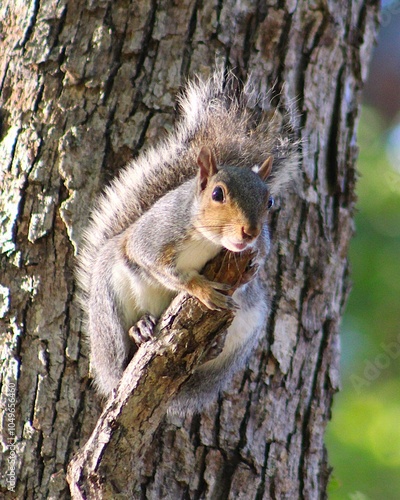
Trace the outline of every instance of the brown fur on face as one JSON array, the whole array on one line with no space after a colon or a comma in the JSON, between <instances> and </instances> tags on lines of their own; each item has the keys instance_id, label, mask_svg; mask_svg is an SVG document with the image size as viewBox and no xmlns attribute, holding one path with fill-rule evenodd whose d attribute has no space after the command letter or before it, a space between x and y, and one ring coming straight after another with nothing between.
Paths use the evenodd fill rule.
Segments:
<instances>
[{"instance_id":1,"label":"brown fur on face","mask_svg":"<svg viewBox=\"0 0 400 500\"><path fill-rule=\"evenodd\" d=\"M256 240L260 233L266 217L269 194L267 186L264 182L270 174L272 166L272 158L270 157L263 163L256 173L249 169L227 166L223 166L218 171L214 154L209 148L204 146L200 151L198 158L199 171L198 176L198 188L201 198L199 211L194 226L203 234L210 239L223 239L222 244L231 251L241 251Z\"/></svg>"}]
</instances>

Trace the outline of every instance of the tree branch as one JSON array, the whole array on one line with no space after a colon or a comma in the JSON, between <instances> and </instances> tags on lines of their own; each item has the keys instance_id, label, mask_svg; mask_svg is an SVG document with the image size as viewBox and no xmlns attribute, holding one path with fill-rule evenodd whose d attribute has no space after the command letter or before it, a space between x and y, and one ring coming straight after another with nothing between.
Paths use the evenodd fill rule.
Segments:
<instances>
[{"instance_id":1,"label":"tree branch","mask_svg":"<svg viewBox=\"0 0 400 500\"><path fill-rule=\"evenodd\" d=\"M152 437L165 415L171 400L196 367L204 360L210 347L227 328L235 316L232 311L210 311L193 298L185 294L179 294L161 318L155 330L155 339L145 343L138 350L125 371L114 397L109 399L89 440L70 462L67 475L73 499L96 498L109 498L119 492L119 485L129 484L130 479L134 480L135 472L134 464L144 453L151 442ZM250 267L253 253L247 251L238 255L224 250L205 267L204 274L208 279L225 283L231 285L230 295L234 292L238 286L248 281L256 271Z\"/></svg>"}]
</instances>

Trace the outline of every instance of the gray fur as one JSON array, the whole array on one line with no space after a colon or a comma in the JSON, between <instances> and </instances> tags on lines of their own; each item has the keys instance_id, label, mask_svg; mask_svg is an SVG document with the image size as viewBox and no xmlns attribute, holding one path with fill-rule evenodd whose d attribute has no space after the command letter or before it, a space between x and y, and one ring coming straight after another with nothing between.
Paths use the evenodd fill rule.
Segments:
<instances>
[{"instance_id":1,"label":"gray fur","mask_svg":"<svg viewBox=\"0 0 400 500\"><path fill-rule=\"evenodd\" d=\"M196 199L193 194L199 149L205 145L213 150L219 165L232 165L249 169L262 164L271 154L274 158L274 169L268 181L269 190L274 196L292 179L297 168L297 144L278 130L274 117L269 120L264 112L255 120L254 110L248 108L257 98L245 89L235 98L231 92L235 77L229 75L224 86L223 72L216 72L208 82L189 83L180 101L182 114L175 131L168 140L151 149L129 164L104 192L93 211L90 223L83 237L78 257L78 281L81 291L81 303L87 319L87 332L90 341L91 361L97 388L102 395L109 395L118 383L130 357L131 347L127 331L142 314L149 312L158 316L180 288L180 275L173 269L159 271L154 261L163 245L174 241L178 249L196 211ZM201 366L193 375L171 407L171 412L182 413L199 411L223 389L233 374L245 363L263 328L267 301L257 276L252 282L235 292L234 298L240 308L227 334L223 355ZM132 291L132 311L127 312L125 302L126 289L133 288L137 278L150 286L163 286L162 295L153 312L137 305ZM268 251L269 245L268 231L265 226L258 243L261 261ZM241 321L249 318L256 318L250 332L243 334ZM129 284L128 288L113 279L116 269L120 270ZM243 200L243 210L250 211L252 204ZM228 347L231 340L236 347Z\"/></svg>"}]
</instances>

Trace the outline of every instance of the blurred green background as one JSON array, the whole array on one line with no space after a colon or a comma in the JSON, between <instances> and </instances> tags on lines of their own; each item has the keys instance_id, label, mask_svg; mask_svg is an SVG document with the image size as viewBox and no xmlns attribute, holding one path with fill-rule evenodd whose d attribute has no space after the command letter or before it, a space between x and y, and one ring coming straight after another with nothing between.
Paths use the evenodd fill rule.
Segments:
<instances>
[{"instance_id":1,"label":"blurred green background","mask_svg":"<svg viewBox=\"0 0 400 500\"><path fill-rule=\"evenodd\" d=\"M400 494L400 0L384 3L379 42L373 59L358 131L359 154L358 167L360 175L358 182L358 212L355 219L356 231L350 250L353 286L341 330L342 358L342 390L334 399L332 422L328 426L326 442L333 471L329 489L329 500L400 500Z\"/></svg>"}]
</instances>

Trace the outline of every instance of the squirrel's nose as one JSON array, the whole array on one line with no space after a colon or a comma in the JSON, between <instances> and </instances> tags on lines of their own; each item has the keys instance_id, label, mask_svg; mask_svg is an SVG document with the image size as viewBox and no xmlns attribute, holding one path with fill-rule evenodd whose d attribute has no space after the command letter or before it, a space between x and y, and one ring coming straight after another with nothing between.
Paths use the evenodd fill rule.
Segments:
<instances>
[{"instance_id":1,"label":"squirrel's nose","mask_svg":"<svg viewBox=\"0 0 400 500\"><path fill-rule=\"evenodd\" d=\"M242 226L242 239L248 241L249 241L256 238L259 234L260 233L260 229L256 227L246 226Z\"/></svg>"}]
</instances>

